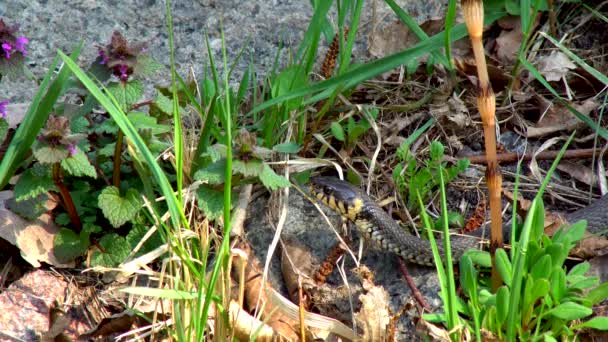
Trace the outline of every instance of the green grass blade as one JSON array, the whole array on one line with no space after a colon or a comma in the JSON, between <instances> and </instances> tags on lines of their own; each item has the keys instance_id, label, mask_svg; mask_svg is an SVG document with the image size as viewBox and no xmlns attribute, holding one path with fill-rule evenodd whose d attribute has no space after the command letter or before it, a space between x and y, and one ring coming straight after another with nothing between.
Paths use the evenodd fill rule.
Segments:
<instances>
[{"instance_id":1,"label":"green grass blade","mask_svg":"<svg viewBox=\"0 0 608 342\"><path fill-rule=\"evenodd\" d=\"M447 300L447 306L448 330L451 331L459 325L459 318L456 305L457 304L456 289L453 267L452 268L453 262L452 257L448 218L447 197L445 189L445 180L443 174L444 170L440 165L438 169L439 173L441 198L442 218L443 236L445 260L447 273L447 293L445 293ZM458 340L459 336L457 330L451 334L452 340Z\"/></svg>"},{"instance_id":2,"label":"green grass blade","mask_svg":"<svg viewBox=\"0 0 608 342\"><path fill-rule=\"evenodd\" d=\"M0 163L0 189L4 188L19 166L23 161L36 138L39 132L45 124L49 115L52 110L66 83L70 74L68 68L62 67L56 78L51 83L50 81L60 57L55 57L38 90L30 105L24 118L7 148L6 152ZM82 42L75 49L69 57L72 60L77 60L82 46Z\"/></svg>"},{"instance_id":3,"label":"green grass blade","mask_svg":"<svg viewBox=\"0 0 608 342\"><path fill-rule=\"evenodd\" d=\"M224 83L226 95L225 97L224 116L223 122L224 126L226 150L226 161L224 191L224 229L222 241L214 265L205 295L200 322L201 326L206 326L212 297L221 268L226 266L229 255L231 223L231 201L232 179L232 117L229 92L230 92L230 86L228 78L226 51L223 30L221 34L222 44L222 50L225 74ZM230 270L225 270L227 275ZM199 335L200 340L204 337Z\"/></svg>"},{"instance_id":4,"label":"green grass blade","mask_svg":"<svg viewBox=\"0 0 608 342\"><path fill-rule=\"evenodd\" d=\"M173 107L173 121L174 130L173 135L175 158L176 173L177 193L177 200L182 204L183 174L183 144L182 123L179 108L179 100L177 92L177 85L175 63L175 54L173 34L173 26L170 6L172 1L168 0L166 2L167 25L169 42L172 87Z\"/></svg>"},{"instance_id":5,"label":"green grass blade","mask_svg":"<svg viewBox=\"0 0 608 342\"><path fill-rule=\"evenodd\" d=\"M327 20L326 16L333 3L333 0L324 0L320 1L317 1L314 10L314 12L307 29L295 55L295 60L299 60L304 57L304 53L307 52L308 56L306 57L307 63L305 70L309 70L313 66L309 66L308 63L314 63L314 56L316 56L317 51L316 47L320 37L320 33ZM310 48L314 45L314 49Z\"/></svg>"}]
</instances>

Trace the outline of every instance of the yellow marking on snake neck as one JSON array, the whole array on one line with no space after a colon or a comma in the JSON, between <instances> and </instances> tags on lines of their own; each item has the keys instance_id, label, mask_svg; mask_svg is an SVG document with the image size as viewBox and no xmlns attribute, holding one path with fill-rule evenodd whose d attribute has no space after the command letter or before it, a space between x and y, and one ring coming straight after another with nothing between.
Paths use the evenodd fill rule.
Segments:
<instances>
[{"instance_id":1,"label":"yellow marking on snake neck","mask_svg":"<svg viewBox=\"0 0 608 342\"><path fill-rule=\"evenodd\" d=\"M355 198L351 206L348 207L347 215L346 215L351 221L355 221L357 216L361 210L363 206L363 201L359 198Z\"/></svg>"},{"instance_id":2,"label":"yellow marking on snake neck","mask_svg":"<svg viewBox=\"0 0 608 342\"><path fill-rule=\"evenodd\" d=\"M345 214L347 213L347 209L346 209L348 206L345 208L345 206L344 202L340 201L336 204L338 204L339 209L341 213L341 214Z\"/></svg>"},{"instance_id":3,"label":"yellow marking on snake neck","mask_svg":"<svg viewBox=\"0 0 608 342\"><path fill-rule=\"evenodd\" d=\"M328 199L328 206L334 210L339 211L339 208L337 206L335 197L330 195Z\"/></svg>"}]
</instances>

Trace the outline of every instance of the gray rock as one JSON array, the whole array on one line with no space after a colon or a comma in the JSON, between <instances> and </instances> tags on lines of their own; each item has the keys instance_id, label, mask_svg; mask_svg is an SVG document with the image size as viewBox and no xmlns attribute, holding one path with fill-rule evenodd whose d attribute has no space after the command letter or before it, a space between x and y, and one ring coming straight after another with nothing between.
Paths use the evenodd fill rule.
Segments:
<instances>
[{"instance_id":1,"label":"gray rock","mask_svg":"<svg viewBox=\"0 0 608 342\"><path fill-rule=\"evenodd\" d=\"M318 264L324 260L330 250L338 241L335 234L313 205L298 192L292 189L289 196L287 218L281 235L283 239L293 239L310 249ZM392 312L397 312L408 302L412 302L411 291L400 272L397 256L389 252L385 252L366 244L361 262L374 273L375 284L388 290ZM277 219L270 216L268 206L268 197L261 197L250 204L246 228L246 235L257 257L263 264L266 260L268 249L274 235ZM329 295L323 295L325 302L321 306L322 313L335 318L344 320L349 326L351 314L346 291L342 288L344 284L335 269L327 281L327 285L335 289L336 298L331 299ZM434 268L431 268L408 264L408 269L420 291L431 307L436 309L441 307L438 281ZM360 281L353 271L355 264L350 256L345 253L347 275L355 312L360 308L357 299L362 292ZM276 250L273 256L269 274L269 278L274 287L287 295L282 278L280 264L280 250ZM398 323L397 330L398 336L412 336L414 329L414 324L411 318L418 316L415 307L404 314ZM341 228L341 219L331 211L321 206L336 229ZM351 230L351 248L357 253L359 242L359 233ZM319 291L326 293L329 289L325 288Z\"/></svg>"},{"instance_id":2,"label":"gray rock","mask_svg":"<svg viewBox=\"0 0 608 342\"><path fill-rule=\"evenodd\" d=\"M230 66L243 47L252 55L245 54L236 67L231 82L238 81L252 60L257 72L263 75L271 71L281 40L287 48L296 49L306 30L313 11L308 0L261 0L251 1L229 0L174 0L172 11L175 42L176 64L181 75L186 75L191 68L199 77L208 63L204 34L208 34L216 61L221 61L221 31L223 30L227 48L227 58ZM84 43L79 63L86 66L97 57L96 45L107 45L113 30L120 30L129 41L147 42L151 56L164 65L169 67L169 53L164 1L156 0L119 1L115 0L8 0L0 2L0 15L9 25L20 24L19 34L29 38L27 62L34 75L39 78L44 75L56 54L57 49L68 52L83 39ZM0 83L0 100L9 100L14 103L30 101L37 89L35 82L22 78L15 80L3 79ZM364 60L368 57L366 45L370 24L372 1L367 1L362 12L361 28L354 51L355 60ZM443 5L439 2L399 0L398 2L421 20L438 15ZM170 80L170 72L166 69L148 80L148 97L152 92L152 85L167 84ZM378 1L377 17L383 22L396 21L395 15L385 15L391 11L382 1ZM288 52L286 48L279 61L282 66L288 61ZM326 50L327 42L322 42L320 49L321 54Z\"/></svg>"}]
</instances>

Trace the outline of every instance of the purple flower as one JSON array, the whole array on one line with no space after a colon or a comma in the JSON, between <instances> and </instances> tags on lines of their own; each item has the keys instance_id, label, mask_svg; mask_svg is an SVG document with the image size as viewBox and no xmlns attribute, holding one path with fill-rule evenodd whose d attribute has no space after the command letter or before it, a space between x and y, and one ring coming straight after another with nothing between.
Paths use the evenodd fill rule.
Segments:
<instances>
[{"instance_id":1,"label":"purple flower","mask_svg":"<svg viewBox=\"0 0 608 342\"><path fill-rule=\"evenodd\" d=\"M28 44L29 40L29 39L23 36L16 38L15 47L15 49L20 52L23 54L21 55L26 55L27 53L26 48L25 50L25 45Z\"/></svg>"},{"instance_id":2,"label":"purple flower","mask_svg":"<svg viewBox=\"0 0 608 342\"><path fill-rule=\"evenodd\" d=\"M69 151L70 156L74 156L77 152L76 145L74 144L69 144L67 147L68 153Z\"/></svg>"},{"instance_id":3,"label":"purple flower","mask_svg":"<svg viewBox=\"0 0 608 342\"><path fill-rule=\"evenodd\" d=\"M5 57L6 59L10 59L11 54L13 47L9 44L11 43L2 43L1 47L4 52Z\"/></svg>"},{"instance_id":4,"label":"purple flower","mask_svg":"<svg viewBox=\"0 0 608 342\"><path fill-rule=\"evenodd\" d=\"M119 64L121 65L118 65L118 70L120 74L119 77L122 81L126 81L127 80L129 76L127 72L128 72L128 66L123 64Z\"/></svg>"},{"instance_id":5,"label":"purple flower","mask_svg":"<svg viewBox=\"0 0 608 342\"><path fill-rule=\"evenodd\" d=\"M99 58L102 60L99 63L103 65L107 64L107 63L109 59L104 50L100 49L98 52Z\"/></svg>"},{"instance_id":6,"label":"purple flower","mask_svg":"<svg viewBox=\"0 0 608 342\"><path fill-rule=\"evenodd\" d=\"M6 108L9 103L9 101L0 101L0 118L6 118L7 116L7 108Z\"/></svg>"}]
</instances>

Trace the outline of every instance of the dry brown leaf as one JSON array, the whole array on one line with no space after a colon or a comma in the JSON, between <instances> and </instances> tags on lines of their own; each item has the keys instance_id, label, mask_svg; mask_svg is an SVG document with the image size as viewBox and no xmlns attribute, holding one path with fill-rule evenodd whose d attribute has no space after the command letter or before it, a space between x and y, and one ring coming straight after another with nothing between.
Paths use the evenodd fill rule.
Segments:
<instances>
[{"instance_id":1,"label":"dry brown leaf","mask_svg":"<svg viewBox=\"0 0 608 342\"><path fill-rule=\"evenodd\" d=\"M520 18L515 16L510 16L500 19L498 22L503 29L496 41L495 50L496 55L499 60L509 64L516 60L518 51L523 37L523 34L521 30Z\"/></svg>"},{"instance_id":2,"label":"dry brown leaf","mask_svg":"<svg viewBox=\"0 0 608 342\"><path fill-rule=\"evenodd\" d=\"M547 210L545 212L544 224L545 222L545 233L548 235L553 235L557 229L567 222L564 219L563 215ZM525 217L529 211L532 201L528 200L524 198L519 195L517 199L516 208L517 213L521 217ZM502 190L506 200L513 203L514 198L514 194L511 192L506 190Z\"/></svg>"},{"instance_id":3,"label":"dry brown leaf","mask_svg":"<svg viewBox=\"0 0 608 342\"><path fill-rule=\"evenodd\" d=\"M472 123L468 110L461 98L454 93L445 101L437 102L431 105L430 108L431 114L441 122L448 125L449 128L450 122L453 129L461 129L471 125Z\"/></svg>"},{"instance_id":4,"label":"dry brown leaf","mask_svg":"<svg viewBox=\"0 0 608 342\"><path fill-rule=\"evenodd\" d=\"M415 42L410 36L410 30L400 21L395 21L384 27L373 30L368 37L369 51L371 56L379 58L400 51Z\"/></svg>"},{"instance_id":5,"label":"dry brown leaf","mask_svg":"<svg viewBox=\"0 0 608 342\"><path fill-rule=\"evenodd\" d=\"M313 271L311 251L303 245L299 244L292 240L286 240L283 246L281 257L281 268L290 299L297 304L299 303L299 287L300 281L305 282L309 285L313 285L312 281L310 278Z\"/></svg>"},{"instance_id":6,"label":"dry brown leaf","mask_svg":"<svg viewBox=\"0 0 608 342\"><path fill-rule=\"evenodd\" d=\"M541 136L560 131L570 131L585 125L571 113L568 108L560 104L555 104L550 108L548 109L547 113L536 125L527 127L526 134L528 138ZM573 104L573 107L578 111L585 115L598 108L598 103L591 99L589 99L582 103Z\"/></svg>"},{"instance_id":7,"label":"dry brown leaf","mask_svg":"<svg viewBox=\"0 0 608 342\"><path fill-rule=\"evenodd\" d=\"M431 338L432 341L448 342L451 341L448 332L444 329L437 326L422 319L420 319L416 325L416 332L423 336L427 336Z\"/></svg>"},{"instance_id":8,"label":"dry brown leaf","mask_svg":"<svg viewBox=\"0 0 608 342\"><path fill-rule=\"evenodd\" d=\"M563 79L565 80L567 75L571 70L576 69L576 65L563 53L559 51L553 51L548 55L546 55L539 58L537 62L537 67L542 75L549 81L559 81Z\"/></svg>"},{"instance_id":9,"label":"dry brown leaf","mask_svg":"<svg viewBox=\"0 0 608 342\"><path fill-rule=\"evenodd\" d=\"M363 341L385 341L388 333L387 329L391 321L391 317L389 311L389 299L387 291L382 287L378 286L374 286L365 294L360 295L359 299L362 304L360 311L354 315L358 321L359 321L363 328Z\"/></svg>"},{"instance_id":10,"label":"dry brown leaf","mask_svg":"<svg viewBox=\"0 0 608 342\"><path fill-rule=\"evenodd\" d=\"M601 237L595 235L587 232L586 231L583 238L576 247L571 250L570 255L576 257L587 259L603 255L608 254L608 239Z\"/></svg>"},{"instance_id":11,"label":"dry brown leaf","mask_svg":"<svg viewBox=\"0 0 608 342\"><path fill-rule=\"evenodd\" d=\"M567 173L573 178L588 185L593 185L597 184L597 177L591 169L591 168L581 164L566 160L563 160L558 164L557 169Z\"/></svg>"},{"instance_id":12,"label":"dry brown leaf","mask_svg":"<svg viewBox=\"0 0 608 342\"><path fill-rule=\"evenodd\" d=\"M252 316L240 307L236 301L231 301L229 307L229 315L231 326L237 340L240 341L249 341L251 336L257 335L256 341L280 341L280 335L275 332L270 326Z\"/></svg>"},{"instance_id":13,"label":"dry brown leaf","mask_svg":"<svg viewBox=\"0 0 608 342\"><path fill-rule=\"evenodd\" d=\"M267 297L267 293L271 292L272 288L268 282L263 283L262 270L260 264L248 244L244 242L236 246L247 254L247 265L242 265L242 258L235 258L233 262L234 266L233 271L240 269L245 266L245 302L250 312L262 312L262 319L279 334L290 340L298 340L298 330L299 322L293 320L286 316L281 312L276 310L272 303L271 299ZM232 277L238 280L238 275Z\"/></svg>"},{"instance_id":14,"label":"dry brown leaf","mask_svg":"<svg viewBox=\"0 0 608 342\"><path fill-rule=\"evenodd\" d=\"M5 202L13 197L13 191L2 191L0 194L0 237L21 249L21 256L34 267L41 267L40 262L44 262L57 267L74 267L74 262L62 262L57 259L53 252L55 235L59 232L59 228L54 224L53 220L49 214L43 214L34 221L28 221L16 214L6 208Z\"/></svg>"}]
</instances>

